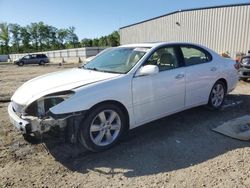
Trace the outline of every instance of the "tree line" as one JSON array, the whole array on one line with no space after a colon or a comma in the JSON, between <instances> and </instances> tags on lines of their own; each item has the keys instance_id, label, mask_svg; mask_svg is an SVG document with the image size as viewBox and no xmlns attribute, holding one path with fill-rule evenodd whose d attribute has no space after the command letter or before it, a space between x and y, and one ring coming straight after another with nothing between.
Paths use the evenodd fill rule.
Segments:
<instances>
[{"instance_id":1,"label":"tree line","mask_svg":"<svg viewBox=\"0 0 250 188\"><path fill-rule=\"evenodd\" d=\"M75 33L75 27L71 27L60 29L50 25L48 25L42 22L32 23L29 25L23 27L18 24L0 23L0 54L21 53L28 53L41 51L56 50L74 48L84 47L101 46L118 46L120 43L120 39L119 32L115 31L109 35L98 38L90 39L84 38L86 39L79 40L78 36Z\"/></svg>"}]
</instances>

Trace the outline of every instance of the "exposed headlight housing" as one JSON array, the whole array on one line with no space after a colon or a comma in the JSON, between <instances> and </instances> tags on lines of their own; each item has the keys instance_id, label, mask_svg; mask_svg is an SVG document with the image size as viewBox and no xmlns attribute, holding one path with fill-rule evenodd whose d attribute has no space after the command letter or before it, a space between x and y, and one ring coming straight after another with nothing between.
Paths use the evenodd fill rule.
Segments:
<instances>
[{"instance_id":1,"label":"exposed headlight housing","mask_svg":"<svg viewBox=\"0 0 250 188\"><path fill-rule=\"evenodd\" d=\"M47 95L41 98L36 101L35 101L30 105L27 107L25 111L26 115L30 115L38 117L44 117L47 113L51 107L55 106L64 101L73 95L75 93L72 91L62 91L64 92L59 92Z\"/></svg>"}]
</instances>

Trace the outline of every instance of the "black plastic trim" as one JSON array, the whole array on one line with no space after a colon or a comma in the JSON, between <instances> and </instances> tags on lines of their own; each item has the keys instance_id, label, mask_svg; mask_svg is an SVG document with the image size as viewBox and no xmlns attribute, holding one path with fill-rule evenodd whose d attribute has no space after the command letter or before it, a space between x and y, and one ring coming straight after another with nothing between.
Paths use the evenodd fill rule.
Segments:
<instances>
[{"instance_id":1,"label":"black plastic trim","mask_svg":"<svg viewBox=\"0 0 250 188\"><path fill-rule=\"evenodd\" d=\"M87 110L85 110L83 111L73 112L69 113L59 114L55 114L50 111L49 111L47 115L52 117L53 118L57 120L57 119L61 119L71 116L80 116L78 115L84 116L87 112Z\"/></svg>"}]
</instances>

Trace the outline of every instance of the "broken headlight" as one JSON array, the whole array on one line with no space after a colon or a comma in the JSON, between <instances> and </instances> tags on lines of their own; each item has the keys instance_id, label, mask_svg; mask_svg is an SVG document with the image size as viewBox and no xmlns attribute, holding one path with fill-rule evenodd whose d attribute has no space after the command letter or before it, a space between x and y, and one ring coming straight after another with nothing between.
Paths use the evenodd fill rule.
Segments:
<instances>
[{"instance_id":1,"label":"broken headlight","mask_svg":"<svg viewBox=\"0 0 250 188\"><path fill-rule=\"evenodd\" d=\"M44 117L47 113L51 107L55 106L67 99L75 93L71 91L62 91L64 92L59 92L47 95L41 98L34 102L30 105L29 106L26 110L26 114L29 115L40 117Z\"/></svg>"}]
</instances>

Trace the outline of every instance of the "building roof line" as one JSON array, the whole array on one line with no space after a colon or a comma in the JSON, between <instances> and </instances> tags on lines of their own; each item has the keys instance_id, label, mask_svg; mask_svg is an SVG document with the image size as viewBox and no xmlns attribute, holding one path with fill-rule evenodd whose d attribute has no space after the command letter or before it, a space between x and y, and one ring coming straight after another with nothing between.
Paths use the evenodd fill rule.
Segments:
<instances>
[{"instance_id":1,"label":"building roof line","mask_svg":"<svg viewBox=\"0 0 250 188\"><path fill-rule=\"evenodd\" d=\"M235 7L239 6L243 6L250 5L250 3L241 3L237 4L230 4L224 5L214 6L204 7L196 8L186 9L175 11L162 15L142 21L132 24L119 28L122 29L136 25L150 21L160 18L174 14L182 12L186 12L200 10L212 9L217 8Z\"/></svg>"}]
</instances>

